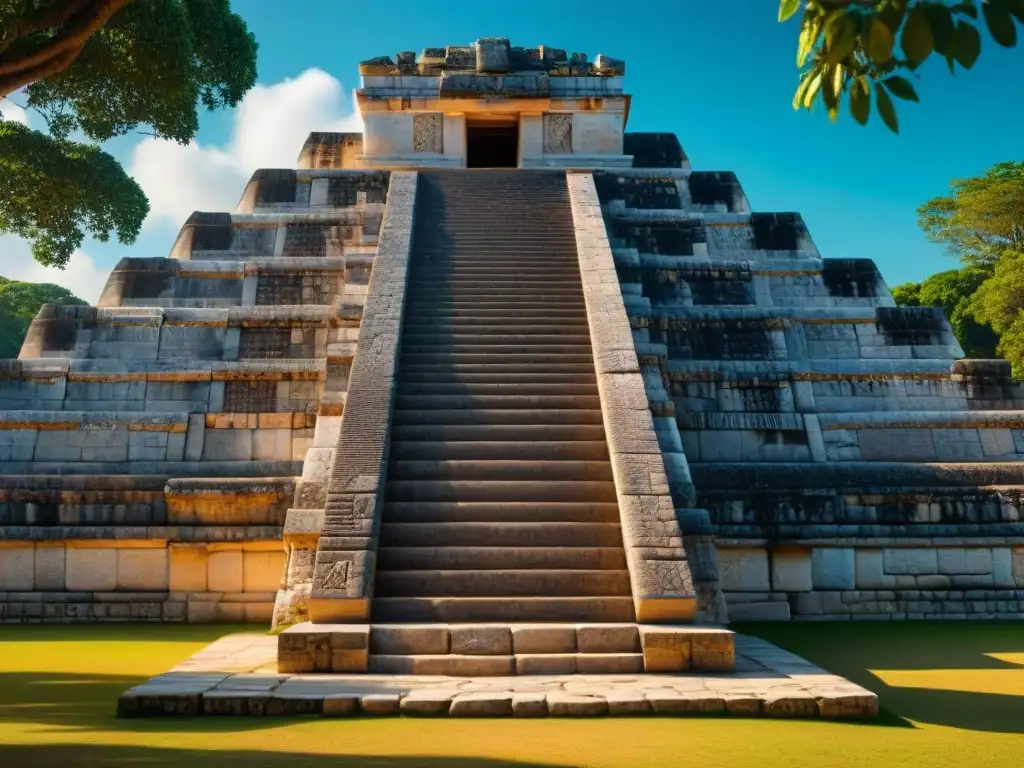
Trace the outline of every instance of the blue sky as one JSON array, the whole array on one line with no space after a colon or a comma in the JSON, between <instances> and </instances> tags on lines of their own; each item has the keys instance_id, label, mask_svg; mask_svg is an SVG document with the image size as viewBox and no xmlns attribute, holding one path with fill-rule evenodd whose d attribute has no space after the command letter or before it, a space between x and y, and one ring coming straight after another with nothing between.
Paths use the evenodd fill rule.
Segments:
<instances>
[{"instance_id":1,"label":"blue sky","mask_svg":"<svg viewBox=\"0 0 1024 768\"><path fill-rule=\"evenodd\" d=\"M650 0L629 4L618 0L502 4L448 0L432 3L393 0L388 3L256 0L235 0L233 7L243 15L260 44L259 82L269 87L316 67L341 81L334 90L321 80L294 102L284 100L285 90L263 90L261 111L251 108L243 130L258 133L260 120L278 125L264 137L243 137L242 116L229 113L204 114L198 139L202 153L162 157L138 149L143 137L125 137L111 146L117 156L147 179L144 187L152 198L161 175L176 174L158 194L163 217L155 215L134 247L87 242L83 249L103 274L123 255L166 256L185 211L198 206L182 196L212 194L213 187L230 183L232 207L248 170L244 164L270 155L280 165L291 165L306 132L330 127L302 122L316 120L349 125L359 60L432 46L468 43L482 36L506 36L518 45L546 44L594 55L603 53L627 60L627 90L633 94L628 130L676 132L696 169L736 171L755 211L801 211L824 257L874 257L891 286L956 266L956 261L925 239L916 226L916 207L929 198L945 192L951 179L979 174L997 161L1024 159L1024 49L1001 50L986 36L981 59L972 72L950 76L942 61L929 62L918 86L922 104L900 104L901 136L892 136L876 118L864 129L845 116L835 125L822 114L795 113L789 104L798 79L795 64L796 22L776 23L777 0ZM234 170L218 175L219 163Z\"/></svg>"}]
</instances>

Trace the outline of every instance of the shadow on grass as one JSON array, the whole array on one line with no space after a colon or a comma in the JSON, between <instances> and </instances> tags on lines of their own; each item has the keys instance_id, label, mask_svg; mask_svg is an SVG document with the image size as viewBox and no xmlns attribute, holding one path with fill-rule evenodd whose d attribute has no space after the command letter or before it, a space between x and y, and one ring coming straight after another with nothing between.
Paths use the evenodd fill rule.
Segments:
<instances>
[{"instance_id":1,"label":"shadow on grass","mask_svg":"<svg viewBox=\"0 0 1024 768\"><path fill-rule=\"evenodd\" d=\"M324 768L342 765L348 768L553 768L548 764L531 763L479 758L440 757L386 757L345 754L325 755L258 751L184 750L85 744L69 745L19 746L0 746L0 765L21 768L26 765L35 768L55 768L59 766L140 764L148 766L188 766L192 768L239 766L266 768Z\"/></svg>"},{"instance_id":2,"label":"shadow on grass","mask_svg":"<svg viewBox=\"0 0 1024 768\"><path fill-rule=\"evenodd\" d=\"M209 643L226 635L238 633L266 634L267 628L264 624L174 624L152 622L148 623L44 624L0 625L0 643L51 642L143 642L169 643L180 642L198 642Z\"/></svg>"},{"instance_id":3,"label":"shadow on grass","mask_svg":"<svg viewBox=\"0 0 1024 768\"><path fill-rule=\"evenodd\" d=\"M888 684L875 673L898 670L914 672L964 670L1021 672L1022 666L994 658L990 654L1024 652L1024 622L972 622L852 623L738 624L730 627L741 633L761 637L805 658L878 694L883 715L874 724L911 726L910 721L985 732L1024 733L1024 696L938 688L897 686Z\"/></svg>"}]
</instances>

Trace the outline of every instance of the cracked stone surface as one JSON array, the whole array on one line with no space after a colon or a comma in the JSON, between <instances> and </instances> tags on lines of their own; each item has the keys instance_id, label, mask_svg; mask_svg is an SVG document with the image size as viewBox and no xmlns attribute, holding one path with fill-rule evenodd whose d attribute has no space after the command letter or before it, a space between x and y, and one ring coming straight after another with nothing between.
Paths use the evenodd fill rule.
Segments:
<instances>
[{"instance_id":1,"label":"cracked stone surface","mask_svg":"<svg viewBox=\"0 0 1024 768\"><path fill-rule=\"evenodd\" d=\"M281 674L276 669L277 637L257 634L240 634L223 637L178 666L127 691L117 703L120 717L211 714L247 716L266 715L319 715L333 717L368 715L522 717L628 715L648 714L785 717L870 718L878 715L878 700L873 693L765 641L741 635L735 636L736 666L734 673L533 675L477 678L419 675L347 674Z\"/></svg>"}]
</instances>

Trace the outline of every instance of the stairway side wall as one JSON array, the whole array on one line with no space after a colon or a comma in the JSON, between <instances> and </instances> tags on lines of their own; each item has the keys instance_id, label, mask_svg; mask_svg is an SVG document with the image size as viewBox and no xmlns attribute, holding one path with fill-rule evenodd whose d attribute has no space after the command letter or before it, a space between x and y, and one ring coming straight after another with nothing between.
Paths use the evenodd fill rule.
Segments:
<instances>
[{"instance_id":1,"label":"stairway side wall","mask_svg":"<svg viewBox=\"0 0 1024 768\"><path fill-rule=\"evenodd\" d=\"M617 277L593 176L588 173L567 173L567 179L604 422L613 469L636 614L638 621L691 621L699 613L695 580L684 544L685 520L702 514L695 510L677 510L669 484L676 486L676 498L693 499L692 486L684 456L667 468L656 433ZM705 591L715 591L713 550L697 574Z\"/></svg>"},{"instance_id":2,"label":"stairway side wall","mask_svg":"<svg viewBox=\"0 0 1024 768\"><path fill-rule=\"evenodd\" d=\"M414 171L392 173L388 200L362 320L336 449L327 486L323 521L316 549L308 616L315 623L368 621L376 559L399 352L415 214L417 175Z\"/></svg>"}]
</instances>

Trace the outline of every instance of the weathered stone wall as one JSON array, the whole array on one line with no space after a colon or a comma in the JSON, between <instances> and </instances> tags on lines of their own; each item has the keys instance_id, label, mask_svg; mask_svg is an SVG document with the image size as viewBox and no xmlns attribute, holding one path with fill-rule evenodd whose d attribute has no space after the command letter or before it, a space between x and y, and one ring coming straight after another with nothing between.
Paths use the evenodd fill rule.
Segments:
<instances>
[{"instance_id":1,"label":"weathered stone wall","mask_svg":"<svg viewBox=\"0 0 1024 768\"><path fill-rule=\"evenodd\" d=\"M159 476L0 476L0 622L127 620L211 622L268 622L284 562L280 528L295 485L292 479L174 480Z\"/></svg>"},{"instance_id":2,"label":"weathered stone wall","mask_svg":"<svg viewBox=\"0 0 1024 768\"><path fill-rule=\"evenodd\" d=\"M694 506L708 510L717 542L720 583L732 619L993 617L1024 616L1024 525L1021 521L1019 461L1024 458L1024 383L1011 380L1007 364L996 361L960 361L963 354L939 309L897 308L874 263L867 259L822 260L798 214L752 214L734 175L660 166L594 172L621 287L660 440L687 464L696 494Z\"/></svg>"},{"instance_id":3,"label":"weathered stone wall","mask_svg":"<svg viewBox=\"0 0 1024 768\"><path fill-rule=\"evenodd\" d=\"M123 259L110 278L98 308L45 307L33 323L19 360L0 362L0 619L11 621L128 619L270 622L287 557L283 541L285 514L307 487L342 410L388 190L389 174L276 171L255 173L237 213L194 214L184 226L170 259Z\"/></svg>"}]
</instances>

